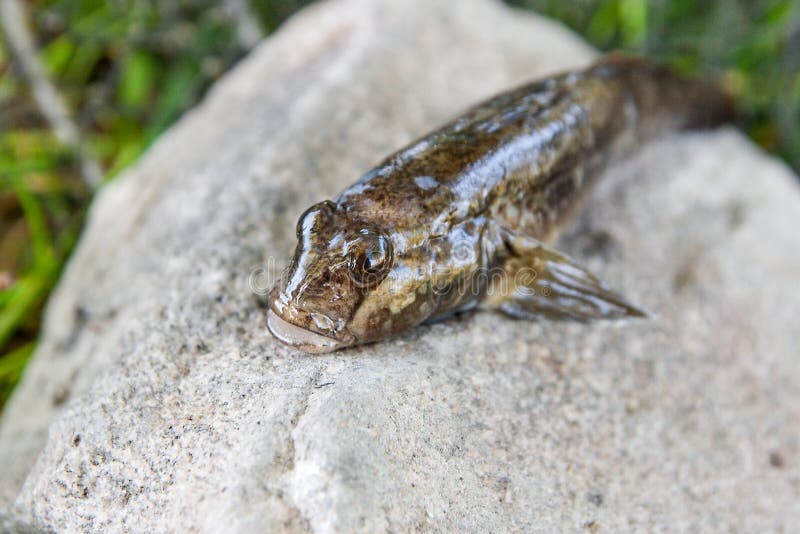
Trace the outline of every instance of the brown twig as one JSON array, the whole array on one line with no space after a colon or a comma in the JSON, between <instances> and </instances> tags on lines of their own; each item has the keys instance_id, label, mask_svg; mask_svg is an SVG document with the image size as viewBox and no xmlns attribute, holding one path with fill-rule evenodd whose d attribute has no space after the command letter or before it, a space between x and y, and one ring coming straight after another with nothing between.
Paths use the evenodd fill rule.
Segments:
<instances>
[{"instance_id":1,"label":"brown twig","mask_svg":"<svg viewBox=\"0 0 800 534\"><path fill-rule=\"evenodd\" d=\"M39 60L26 18L24 8L18 0L0 0L0 24L13 58L20 68L41 113L49 123L55 135L62 143L75 152L79 159L82 177L90 188L95 189L101 185L103 177L102 170L83 142L80 132L75 124L52 82L48 78Z\"/></svg>"},{"instance_id":2,"label":"brown twig","mask_svg":"<svg viewBox=\"0 0 800 534\"><path fill-rule=\"evenodd\" d=\"M224 0L222 4L222 8L232 20L235 26L237 38L240 44L245 50L249 50L255 47L261 40L264 36L256 18L246 0Z\"/></svg>"}]
</instances>

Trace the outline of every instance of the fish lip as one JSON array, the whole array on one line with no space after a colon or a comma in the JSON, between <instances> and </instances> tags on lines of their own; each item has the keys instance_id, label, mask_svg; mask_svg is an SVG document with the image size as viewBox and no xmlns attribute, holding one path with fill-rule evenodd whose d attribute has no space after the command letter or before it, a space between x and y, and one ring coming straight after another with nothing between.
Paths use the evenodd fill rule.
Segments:
<instances>
[{"instance_id":1,"label":"fish lip","mask_svg":"<svg viewBox=\"0 0 800 534\"><path fill-rule=\"evenodd\" d=\"M351 343L320 334L293 324L283 319L275 312L269 308L267 318L267 326L271 334L277 339L283 343L312 354L322 354L332 352L338 349L351 345Z\"/></svg>"}]
</instances>

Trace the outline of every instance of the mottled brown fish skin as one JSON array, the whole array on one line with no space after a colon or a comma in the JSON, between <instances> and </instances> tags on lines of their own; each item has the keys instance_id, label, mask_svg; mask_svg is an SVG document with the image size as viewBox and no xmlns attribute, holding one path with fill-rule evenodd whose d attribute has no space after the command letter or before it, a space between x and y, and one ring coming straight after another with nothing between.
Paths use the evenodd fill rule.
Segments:
<instances>
[{"instance_id":1,"label":"mottled brown fish skin","mask_svg":"<svg viewBox=\"0 0 800 534\"><path fill-rule=\"evenodd\" d=\"M682 78L668 69L637 57L612 54L584 70L537 81L491 98L389 157L340 194L336 202L326 201L311 207L298 221L298 244L295 257L270 294L270 328L281 340L313 353L382 339L433 318L478 305L485 297L488 282L485 274L509 255L508 236L526 237L543 242L550 241L575 210L609 161L623 156L648 139L670 130L714 126L728 119L732 112L731 100L713 84ZM323 349L278 331L284 322L334 340Z\"/></svg>"}]
</instances>

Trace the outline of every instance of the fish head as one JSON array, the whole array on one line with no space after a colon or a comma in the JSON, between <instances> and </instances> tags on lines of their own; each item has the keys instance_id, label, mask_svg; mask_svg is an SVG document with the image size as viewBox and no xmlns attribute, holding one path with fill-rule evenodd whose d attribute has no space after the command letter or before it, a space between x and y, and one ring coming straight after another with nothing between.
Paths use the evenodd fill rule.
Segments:
<instances>
[{"instance_id":1,"label":"fish head","mask_svg":"<svg viewBox=\"0 0 800 534\"><path fill-rule=\"evenodd\" d=\"M273 288L269 295L268 327L274 336L285 343L310 353L322 353L377 339L375 331L375 318L356 313L364 307L380 312L373 303L382 299L385 290L377 290L386 280L395 266L394 245L389 233L375 225L359 221L331 201L324 201L314 205L301 215L297 224L297 245L294 257Z\"/></svg>"}]
</instances>

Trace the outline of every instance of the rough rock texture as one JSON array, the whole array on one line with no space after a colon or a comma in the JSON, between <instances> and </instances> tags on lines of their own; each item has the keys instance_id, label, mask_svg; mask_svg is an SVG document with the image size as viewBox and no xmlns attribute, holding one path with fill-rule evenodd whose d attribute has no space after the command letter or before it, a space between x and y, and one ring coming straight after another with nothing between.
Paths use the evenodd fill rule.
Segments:
<instances>
[{"instance_id":1,"label":"rough rock texture","mask_svg":"<svg viewBox=\"0 0 800 534\"><path fill-rule=\"evenodd\" d=\"M483 312L413 331L393 341L321 357L309 357L280 346L265 330L263 301L250 290L250 275L272 257L279 268L294 248L294 222L306 205L335 194L378 159L481 97L541 74L586 63L594 53L563 28L487 1L354 0L322 3L295 18L215 87L206 102L163 137L136 167L104 190L93 207L89 227L48 310L44 341L4 416L0 438L0 501L5 525L26 524L63 531L407 531L421 529L547 531L595 528L617 530L790 530L800 522L800 369L798 361L800 302L800 191L788 168L764 155L733 130L671 136L610 171L581 219L560 244L634 300L659 314L655 320L620 325L530 324Z\"/></svg>"}]
</instances>

